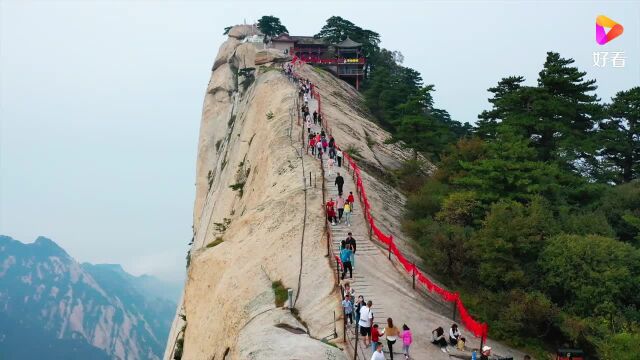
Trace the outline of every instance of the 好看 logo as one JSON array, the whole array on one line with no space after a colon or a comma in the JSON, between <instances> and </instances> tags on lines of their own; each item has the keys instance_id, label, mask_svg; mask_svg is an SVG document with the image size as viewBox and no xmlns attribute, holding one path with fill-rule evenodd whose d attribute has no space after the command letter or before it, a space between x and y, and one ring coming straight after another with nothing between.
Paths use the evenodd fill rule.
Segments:
<instances>
[{"instance_id":1,"label":"\u597d\u770b logo","mask_svg":"<svg viewBox=\"0 0 640 360\"><path fill-rule=\"evenodd\" d=\"M623 32L623 27L622 25L603 15L599 15L596 19L596 41L599 45L603 45L620 36ZM607 32L605 32L605 28L611 29Z\"/></svg>"}]
</instances>

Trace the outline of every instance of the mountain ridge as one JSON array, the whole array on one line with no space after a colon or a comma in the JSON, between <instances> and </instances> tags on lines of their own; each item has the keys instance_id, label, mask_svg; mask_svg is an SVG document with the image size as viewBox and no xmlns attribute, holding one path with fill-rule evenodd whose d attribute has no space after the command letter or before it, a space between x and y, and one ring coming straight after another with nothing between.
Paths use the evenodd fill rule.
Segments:
<instances>
[{"instance_id":1,"label":"mountain ridge","mask_svg":"<svg viewBox=\"0 0 640 360\"><path fill-rule=\"evenodd\" d=\"M119 264L80 264L52 239L41 236L31 243L23 243L10 237L0 235L0 315L3 320L0 329L0 358L38 359L55 353L55 358L76 359L158 359L161 355L175 305L175 299L171 300L166 296L151 296L149 291L140 288L140 284L151 281L152 276L138 277L128 274Z\"/></svg>"}]
</instances>

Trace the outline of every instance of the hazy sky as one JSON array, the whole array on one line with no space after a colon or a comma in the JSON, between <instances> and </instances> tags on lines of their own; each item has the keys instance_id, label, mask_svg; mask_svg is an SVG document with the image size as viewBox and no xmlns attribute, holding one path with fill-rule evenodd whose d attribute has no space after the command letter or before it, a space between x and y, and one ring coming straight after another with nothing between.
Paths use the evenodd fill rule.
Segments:
<instances>
[{"instance_id":1,"label":"hazy sky","mask_svg":"<svg viewBox=\"0 0 640 360\"><path fill-rule=\"evenodd\" d=\"M598 81L600 96L607 101L617 91L640 85L640 1L561 2L555 1L522 2L320 1L255 2L223 1L172 2L168 1L41 1L37 2L0 0L0 232L30 243L40 234L53 238L80 261L121 263L128 270L137 274L145 272L175 279L183 277L184 261L191 230L197 140L203 96L225 26L251 21L269 13L280 17L292 34L311 35L318 31L329 16L338 15L382 34L382 46L405 54L405 64L421 72L426 83L436 84L435 105L449 111L456 120L474 122L478 113L488 107L486 89L506 75L523 75L533 85L549 50L575 59L578 66ZM601 47L595 43L594 22L597 15L605 14L625 27L624 35ZM625 68L593 67L593 51L625 51Z\"/></svg>"}]
</instances>

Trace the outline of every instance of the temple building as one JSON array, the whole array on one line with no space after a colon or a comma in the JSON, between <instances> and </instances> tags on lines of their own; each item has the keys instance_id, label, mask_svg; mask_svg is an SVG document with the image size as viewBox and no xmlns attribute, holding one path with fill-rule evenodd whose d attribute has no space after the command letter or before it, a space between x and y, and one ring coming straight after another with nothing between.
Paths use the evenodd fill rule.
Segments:
<instances>
[{"instance_id":1,"label":"temple building","mask_svg":"<svg viewBox=\"0 0 640 360\"><path fill-rule=\"evenodd\" d=\"M348 37L338 44L330 44L323 39L317 38L310 36L291 36L288 34L282 34L277 37L272 38L269 46L295 56L304 62L323 67L328 70L341 79L349 83L358 89L363 79L364 73L364 68L366 63L362 49L362 44L354 41Z\"/></svg>"}]
</instances>

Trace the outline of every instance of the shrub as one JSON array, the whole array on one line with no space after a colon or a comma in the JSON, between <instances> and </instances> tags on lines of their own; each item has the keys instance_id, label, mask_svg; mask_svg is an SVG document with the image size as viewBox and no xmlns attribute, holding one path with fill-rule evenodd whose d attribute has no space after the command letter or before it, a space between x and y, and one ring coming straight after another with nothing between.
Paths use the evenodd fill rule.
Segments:
<instances>
[{"instance_id":1,"label":"shrub","mask_svg":"<svg viewBox=\"0 0 640 360\"><path fill-rule=\"evenodd\" d=\"M268 111L270 112L266 113L266 117L269 121L270 120L274 118L274 115L272 111Z\"/></svg>"},{"instance_id":2,"label":"shrub","mask_svg":"<svg viewBox=\"0 0 640 360\"><path fill-rule=\"evenodd\" d=\"M246 67L248 68L239 69L238 71L238 75L243 77L243 79L241 83L240 83L245 91L252 83L255 79L254 70L256 69L252 67Z\"/></svg>"},{"instance_id":3,"label":"shrub","mask_svg":"<svg viewBox=\"0 0 640 360\"><path fill-rule=\"evenodd\" d=\"M371 148L376 145L377 145L377 142L372 138L371 137L368 132L365 131L365 137L366 143L369 148Z\"/></svg>"},{"instance_id":4,"label":"shrub","mask_svg":"<svg viewBox=\"0 0 640 360\"><path fill-rule=\"evenodd\" d=\"M259 69L260 73L265 73L271 71L278 71L280 70L274 67L271 67L263 65L261 65Z\"/></svg>"},{"instance_id":5,"label":"shrub","mask_svg":"<svg viewBox=\"0 0 640 360\"><path fill-rule=\"evenodd\" d=\"M276 307L282 307L285 303L288 297L288 292L286 288L284 286L281 280L277 280L272 282L272 288L274 292L275 298L275 303Z\"/></svg>"},{"instance_id":6,"label":"shrub","mask_svg":"<svg viewBox=\"0 0 640 360\"><path fill-rule=\"evenodd\" d=\"M215 240L206 245L207 248L211 248L216 246L224 242L224 240L221 236L217 236Z\"/></svg>"},{"instance_id":7,"label":"shrub","mask_svg":"<svg viewBox=\"0 0 640 360\"><path fill-rule=\"evenodd\" d=\"M241 198L243 194L243 188L245 184L245 182L238 182L240 183L233 184L229 186L233 191L239 191L239 194Z\"/></svg>"},{"instance_id":8,"label":"shrub","mask_svg":"<svg viewBox=\"0 0 640 360\"><path fill-rule=\"evenodd\" d=\"M214 223L214 225L216 229L216 231L223 234L228 228L231 222L231 219L227 218L224 218L222 223Z\"/></svg>"},{"instance_id":9,"label":"shrub","mask_svg":"<svg viewBox=\"0 0 640 360\"><path fill-rule=\"evenodd\" d=\"M185 339L181 338L177 340L176 344L176 348L174 354L174 360L180 360L182 357L184 344L184 340Z\"/></svg>"},{"instance_id":10,"label":"shrub","mask_svg":"<svg viewBox=\"0 0 640 360\"><path fill-rule=\"evenodd\" d=\"M350 144L344 149L344 153L345 152L354 159L357 160L362 159L361 149L355 146Z\"/></svg>"},{"instance_id":11,"label":"shrub","mask_svg":"<svg viewBox=\"0 0 640 360\"><path fill-rule=\"evenodd\" d=\"M391 172L391 174L395 176L397 183L399 181L400 189L408 192L415 193L423 186L427 179L427 177L423 170L425 162L419 159L411 159L403 162L401 167Z\"/></svg>"}]
</instances>

